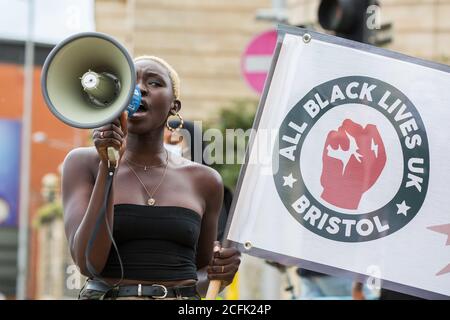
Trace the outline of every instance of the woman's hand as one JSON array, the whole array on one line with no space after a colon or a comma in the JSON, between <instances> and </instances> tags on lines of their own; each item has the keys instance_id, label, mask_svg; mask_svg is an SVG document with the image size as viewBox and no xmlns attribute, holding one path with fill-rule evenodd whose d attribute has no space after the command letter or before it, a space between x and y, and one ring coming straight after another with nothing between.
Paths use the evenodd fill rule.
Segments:
<instances>
[{"instance_id":1,"label":"woman's hand","mask_svg":"<svg viewBox=\"0 0 450 320\"><path fill-rule=\"evenodd\" d=\"M222 288L226 287L232 282L241 262L240 258L241 254L237 249L233 248L222 248L219 241L214 241L214 252L212 260L207 269L208 277L209 280L218 280L222 281Z\"/></svg>"},{"instance_id":2,"label":"woman's hand","mask_svg":"<svg viewBox=\"0 0 450 320\"><path fill-rule=\"evenodd\" d=\"M100 159L104 164L108 164L108 155L107 151L108 147L112 147L119 151L120 159L125 151L126 144L127 126L127 113L123 112L120 118L115 120L110 124L105 125L99 128L96 128L93 132L93 141L99 155Z\"/></svg>"}]
</instances>

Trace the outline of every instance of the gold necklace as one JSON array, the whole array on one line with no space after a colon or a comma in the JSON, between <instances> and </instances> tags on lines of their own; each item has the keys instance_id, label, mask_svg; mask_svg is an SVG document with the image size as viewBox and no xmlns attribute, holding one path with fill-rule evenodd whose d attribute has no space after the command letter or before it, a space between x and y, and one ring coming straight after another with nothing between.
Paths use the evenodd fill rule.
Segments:
<instances>
[{"instance_id":1,"label":"gold necklace","mask_svg":"<svg viewBox=\"0 0 450 320\"><path fill-rule=\"evenodd\" d=\"M147 169L155 168L156 167L160 167L164 165L164 163L156 165L149 166L147 165L142 165L130 160L127 158L125 158L125 159L128 163L140 168L143 168L145 172L146 170L147 172Z\"/></svg>"},{"instance_id":2,"label":"gold necklace","mask_svg":"<svg viewBox=\"0 0 450 320\"><path fill-rule=\"evenodd\" d=\"M148 198L147 203L150 207L151 206L155 205L156 201L154 197L153 197L156 192L162 183L165 177L167 171L169 154L167 150L166 151L166 162L163 174L161 180L151 193L150 193L145 185L131 166L129 160L125 159L127 165L134 174L141 184L149 197L149 200Z\"/></svg>"}]
</instances>

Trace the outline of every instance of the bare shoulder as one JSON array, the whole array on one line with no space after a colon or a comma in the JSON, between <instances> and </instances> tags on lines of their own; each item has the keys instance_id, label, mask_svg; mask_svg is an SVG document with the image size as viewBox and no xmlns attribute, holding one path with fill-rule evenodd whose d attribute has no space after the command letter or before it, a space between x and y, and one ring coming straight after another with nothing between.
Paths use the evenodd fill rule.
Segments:
<instances>
[{"instance_id":1,"label":"bare shoulder","mask_svg":"<svg viewBox=\"0 0 450 320\"><path fill-rule=\"evenodd\" d=\"M91 171L98 166L99 160L98 154L95 147L81 147L72 150L68 153L64 160L63 165L63 172L67 172L67 170L87 170Z\"/></svg>"},{"instance_id":2,"label":"bare shoulder","mask_svg":"<svg viewBox=\"0 0 450 320\"><path fill-rule=\"evenodd\" d=\"M172 161L178 170L182 171L184 174L188 175L190 179L193 179L193 182L203 191L207 193L216 192L223 189L223 184L221 175L214 169L205 165L174 155L172 157Z\"/></svg>"}]
</instances>

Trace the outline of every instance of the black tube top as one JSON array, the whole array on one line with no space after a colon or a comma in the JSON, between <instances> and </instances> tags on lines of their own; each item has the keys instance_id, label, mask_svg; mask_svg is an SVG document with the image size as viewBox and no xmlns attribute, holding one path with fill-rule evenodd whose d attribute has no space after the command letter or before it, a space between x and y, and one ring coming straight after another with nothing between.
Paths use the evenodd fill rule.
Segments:
<instances>
[{"instance_id":1,"label":"black tube top","mask_svg":"<svg viewBox=\"0 0 450 320\"><path fill-rule=\"evenodd\" d=\"M193 210L181 207L167 206L149 206L130 204L120 204L114 206L114 214L113 235L119 250L124 269L124 278L135 280L174 280L197 279L196 254L198 238L200 233L201 219L200 215ZM100 276L110 278L120 278L121 274L120 266L115 249L111 246L108 259Z\"/></svg>"}]
</instances>

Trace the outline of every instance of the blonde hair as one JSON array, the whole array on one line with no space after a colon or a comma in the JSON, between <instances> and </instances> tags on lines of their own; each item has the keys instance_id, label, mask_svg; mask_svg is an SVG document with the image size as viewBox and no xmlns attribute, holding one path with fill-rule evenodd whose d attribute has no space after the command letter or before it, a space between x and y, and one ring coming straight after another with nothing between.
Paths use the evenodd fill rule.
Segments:
<instances>
[{"instance_id":1,"label":"blonde hair","mask_svg":"<svg viewBox=\"0 0 450 320\"><path fill-rule=\"evenodd\" d=\"M134 61L135 63L139 61L146 60L151 60L156 62L163 66L168 70L172 85L173 92L175 99L179 99L180 95L180 79L177 72L175 70L168 62L161 58L155 56L143 55L145 56L140 56L135 58Z\"/></svg>"}]
</instances>

